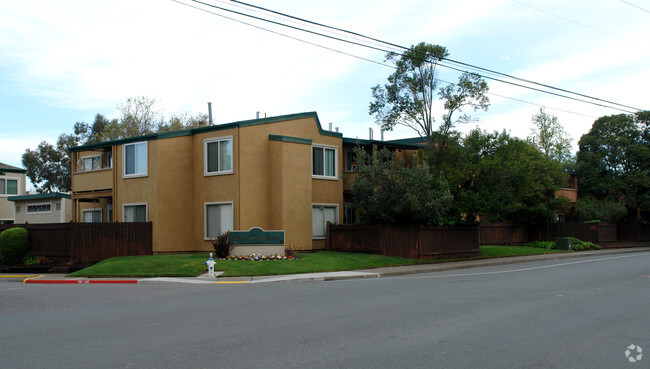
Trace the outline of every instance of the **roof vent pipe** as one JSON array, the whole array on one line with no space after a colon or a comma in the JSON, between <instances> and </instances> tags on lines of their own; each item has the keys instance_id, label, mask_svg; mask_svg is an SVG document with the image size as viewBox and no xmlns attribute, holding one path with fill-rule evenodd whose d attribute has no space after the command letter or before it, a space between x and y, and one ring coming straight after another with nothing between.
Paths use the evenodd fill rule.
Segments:
<instances>
[{"instance_id":1,"label":"roof vent pipe","mask_svg":"<svg viewBox=\"0 0 650 369\"><path fill-rule=\"evenodd\" d=\"M256 113L256 119L259 119L260 117L260 113L258 110Z\"/></svg>"},{"instance_id":2,"label":"roof vent pipe","mask_svg":"<svg viewBox=\"0 0 650 369\"><path fill-rule=\"evenodd\" d=\"M331 121L329 124L329 131L332 131L333 125Z\"/></svg>"},{"instance_id":3,"label":"roof vent pipe","mask_svg":"<svg viewBox=\"0 0 650 369\"><path fill-rule=\"evenodd\" d=\"M372 141L373 139L373 131L372 127L369 127L369 140Z\"/></svg>"},{"instance_id":4,"label":"roof vent pipe","mask_svg":"<svg viewBox=\"0 0 650 369\"><path fill-rule=\"evenodd\" d=\"M380 131L380 137L381 141L384 141L384 131L383 127Z\"/></svg>"},{"instance_id":5,"label":"roof vent pipe","mask_svg":"<svg viewBox=\"0 0 650 369\"><path fill-rule=\"evenodd\" d=\"M338 134L339 131L339 127L336 127L335 129Z\"/></svg>"},{"instance_id":6,"label":"roof vent pipe","mask_svg":"<svg viewBox=\"0 0 650 369\"><path fill-rule=\"evenodd\" d=\"M212 102L208 102L208 124L211 125L213 124L212 112L211 103Z\"/></svg>"}]
</instances>

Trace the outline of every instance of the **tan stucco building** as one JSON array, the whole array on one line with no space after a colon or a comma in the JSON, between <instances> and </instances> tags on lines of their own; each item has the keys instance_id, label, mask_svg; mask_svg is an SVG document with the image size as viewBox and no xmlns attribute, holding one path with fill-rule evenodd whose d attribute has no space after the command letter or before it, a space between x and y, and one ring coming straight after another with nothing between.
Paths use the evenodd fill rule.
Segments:
<instances>
[{"instance_id":1,"label":"tan stucco building","mask_svg":"<svg viewBox=\"0 0 650 369\"><path fill-rule=\"evenodd\" d=\"M8 201L8 197L22 195L24 195L26 191L26 170L2 163L0 163L0 224L11 224L15 223L14 206L13 202Z\"/></svg>"},{"instance_id":2,"label":"tan stucco building","mask_svg":"<svg viewBox=\"0 0 650 369\"><path fill-rule=\"evenodd\" d=\"M152 221L154 253L190 252L211 250L210 237L227 230L247 230L253 227L285 231L285 245L296 250L324 249L325 245L325 229L327 222L342 222L344 207L344 170L343 139L340 133L323 130L316 113L302 113L202 127L184 131L155 134L71 148L73 168L72 179L72 220L80 222L111 222Z\"/></svg>"}]
</instances>

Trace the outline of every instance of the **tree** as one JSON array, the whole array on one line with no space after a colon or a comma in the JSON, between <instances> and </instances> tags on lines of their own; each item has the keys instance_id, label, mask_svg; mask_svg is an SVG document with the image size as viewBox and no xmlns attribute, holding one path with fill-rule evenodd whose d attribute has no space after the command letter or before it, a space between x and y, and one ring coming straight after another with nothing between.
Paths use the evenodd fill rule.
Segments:
<instances>
[{"instance_id":1,"label":"tree","mask_svg":"<svg viewBox=\"0 0 650 369\"><path fill-rule=\"evenodd\" d=\"M561 162L565 162L571 159L571 139L558 121L557 116L546 113L543 107L534 115L532 119L534 126L531 130L530 140L547 158Z\"/></svg>"},{"instance_id":2,"label":"tree","mask_svg":"<svg viewBox=\"0 0 650 369\"><path fill-rule=\"evenodd\" d=\"M433 175L426 167L415 162L413 166L407 167L401 162L397 162L393 153L384 149L372 155L360 148L355 148L356 178L352 185L353 202L362 223L418 223L432 225L441 223L444 214L452 199L445 182L438 176Z\"/></svg>"},{"instance_id":3,"label":"tree","mask_svg":"<svg viewBox=\"0 0 650 369\"><path fill-rule=\"evenodd\" d=\"M56 147L43 140L35 150L27 149L22 158L23 165L26 169L26 175L30 180L38 193L61 192L69 192L71 187L71 163L69 154L67 149L72 146L76 146L78 142L76 136L63 134L59 136Z\"/></svg>"},{"instance_id":4,"label":"tree","mask_svg":"<svg viewBox=\"0 0 650 369\"><path fill-rule=\"evenodd\" d=\"M388 83L383 86L377 85L372 88L372 93L374 101L370 103L369 111L384 130L392 130L395 125L404 125L416 131L427 143L432 149L435 145L434 106L437 91L439 98L444 100L444 111L438 131L444 140L457 123L470 121L471 117L464 115L454 120L454 114L459 113L464 107L487 110L489 101L486 95L488 88L487 84L478 74L464 73L460 76L457 84L451 84L439 90L439 82L437 78L439 62L450 55L445 47L422 42L413 46L402 54L390 53L386 54L386 60L394 62L396 70L388 78Z\"/></svg>"},{"instance_id":5,"label":"tree","mask_svg":"<svg viewBox=\"0 0 650 369\"><path fill-rule=\"evenodd\" d=\"M140 136L154 133L160 113L154 107L156 103L156 99L141 96L127 98L126 102L117 106L121 113L119 120L115 120L106 125L102 133L103 141Z\"/></svg>"},{"instance_id":6,"label":"tree","mask_svg":"<svg viewBox=\"0 0 650 369\"><path fill-rule=\"evenodd\" d=\"M579 179L579 193L583 196L591 196L601 200L617 201L622 200L628 208L637 208L637 217L640 217L640 208L650 208L650 136L646 125L644 121L632 115L621 114L602 117L596 120L588 133L582 136L579 142L579 150L577 154L577 164Z\"/></svg>"},{"instance_id":7,"label":"tree","mask_svg":"<svg viewBox=\"0 0 650 369\"><path fill-rule=\"evenodd\" d=\"M447 149L442 153L449 156L440 167L449 184L454 200L451 211L448 218L450 222L473 222L480 217L487 221L527 223L532 224L554 220L555 192L565 175L559 163L548 159L531 144L523 140L511 137L506 131L489 133L477 129L472 131L465 137L456 142L450 141Z\"/></svg>"}]
</instances>

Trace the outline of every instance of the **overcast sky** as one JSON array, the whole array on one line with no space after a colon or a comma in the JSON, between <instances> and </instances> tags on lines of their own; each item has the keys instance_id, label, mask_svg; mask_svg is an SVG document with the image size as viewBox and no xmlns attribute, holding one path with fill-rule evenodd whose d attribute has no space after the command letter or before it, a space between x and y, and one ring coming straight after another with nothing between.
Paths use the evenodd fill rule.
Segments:
<instances>
[{"instance_id":1,"label":"overcast sky","mask_svg":"<svg viewBox=\"0 0 650 369\"><path fill-rule=\"evenodd\" d=\"M256 110L268 116L316 111L325 129L330 121L347 137L367 138L369 126L374 128L378 139L378 127L368 112L372 86L385 83L391 68L271 33L171 1L153 0L69 1L0 1L0 162L22 167L21 154L44 140L54 143L60 133L71 133L75 122L92 122L98 112L112 119L118 116L117 106L129 97L144 96L157 99L157 108L166 116L182 112L207 112L207 102L211 101L216 124L255 118ZM650 109L650 3L646 0L560 0L404 0L400 1L368 0L347 1L249 0L255 4L408 47L422 41L448 47L452 59L642 109ZM541 105L557 116L576 143L597 117L621 112L490 81L490 111L473 114L480 122L459 127L464 133L477 126L489 131L506 129L518 137L529 136L532 117ZM385 53L325 39L238 17L242 20L336 50L382 63ZM415 132L402 128L386 133L386 139L413 137ZM454 82L460 73L442 70L439 78ZM187 0L178 1L225 15L234 16ZM208 3L233 8L227 2L204 0Z\"/></svg>"}]
</instances>

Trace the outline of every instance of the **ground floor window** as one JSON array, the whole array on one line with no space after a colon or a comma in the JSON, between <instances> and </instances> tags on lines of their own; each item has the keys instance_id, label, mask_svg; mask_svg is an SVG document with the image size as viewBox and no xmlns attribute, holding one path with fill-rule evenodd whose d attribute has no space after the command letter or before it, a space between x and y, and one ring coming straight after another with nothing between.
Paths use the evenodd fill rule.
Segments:
<instances>
[{"instance_id":1,"label":"ground floor window","mask_svg":"<svg viewBox=\"0 0 650 369\"><path fill-rule=\"evenodd\" d=\"M51 203L40 203L36 204L28 204L26 208L27 208L27 213L50 213L51 211Z\"/></svg>"},{"instance_id":2,"label":"ground floor window","mask_svg":"<svg viewBox=\"0 0 650 369\"><path fill-rule=\"evenodd\" d=\"M102 221L102 210L100 209L84 209L86 210L82 210L82 221L85 222L90 223L94 223L96 222L101 223Z\"/></svg>"},{"instance_id":3,"label":"ground floor window","mask_svg":"<svg viewBox=\"0 0 650 369\"><path fill-rule=\"evenodd\" d=\"M233 204L229 202L227 203L205 203L205 238L208 239L216 236L227 231L233 230Z\"/></svg>"},{"instance_id":4,"label":"ground floor window","mask_svg":"<svg viewBox=\"0 0 650 369\"><path fill-rule=\"evenodd\" d=\"M147 204L131 204L129 205L123 205L123 222L147 222Z\"/></svg>"},{"instance_id":5,"label":"ground floor window","mask_svg":"<svg viewBox=\"0 0 650 369\"><path fill-rule=\"evenodd\" d=\"M326 237L327 222L338 223L338 205L324 204L313 204L312 207L312 234L313 238L317 239L321 239Z\"/></svg>"}]
</instances>

